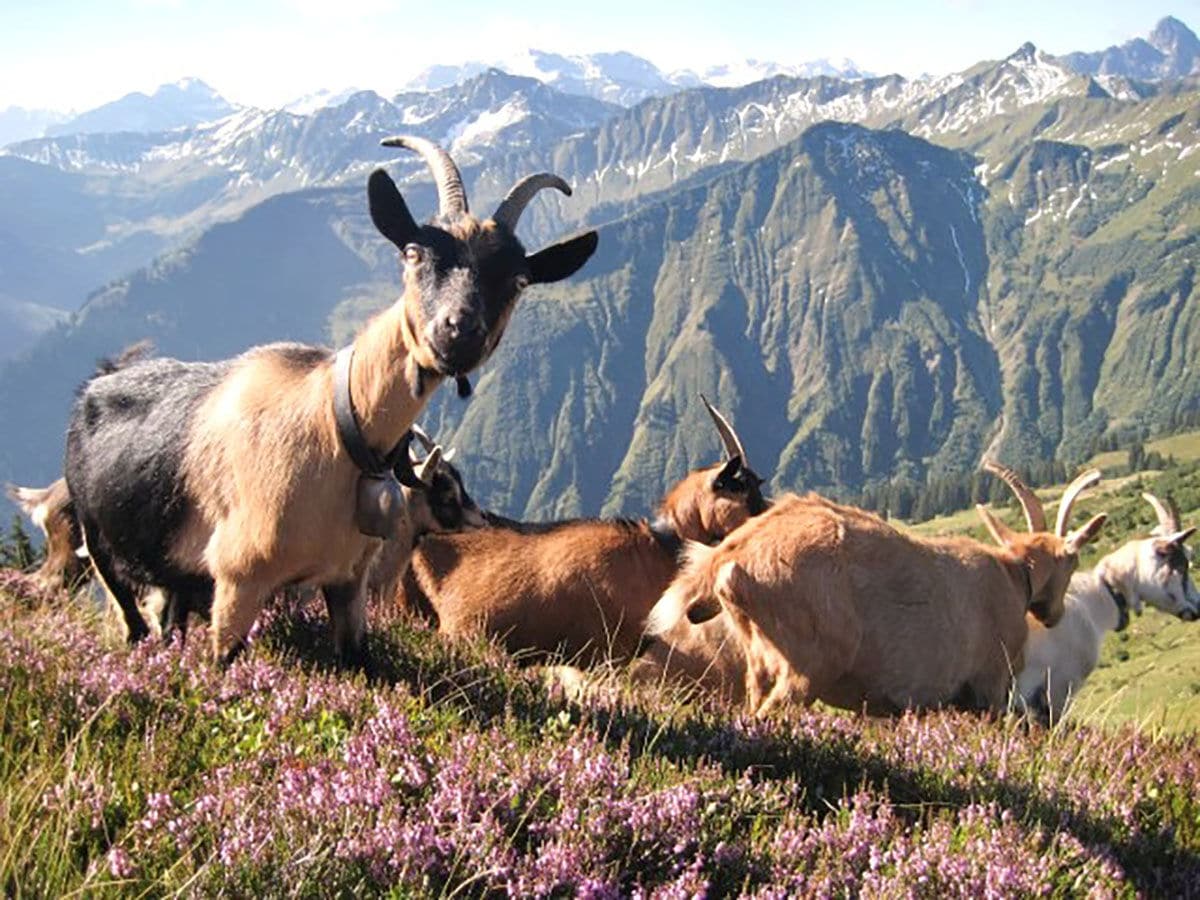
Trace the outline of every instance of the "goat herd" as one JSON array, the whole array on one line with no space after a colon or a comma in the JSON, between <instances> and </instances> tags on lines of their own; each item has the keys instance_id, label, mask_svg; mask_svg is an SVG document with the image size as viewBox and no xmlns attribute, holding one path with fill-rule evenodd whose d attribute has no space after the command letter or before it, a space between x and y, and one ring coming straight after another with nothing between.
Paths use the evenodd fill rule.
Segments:
<instances>
[{"instance_id":1,"label":"goat herd","mask_svg":"<svg viewBox=\"0 0 1200 900\"><path fill-rule=\"evenodd\" d=\"M390 176L377 169L367 184L371 220L402 255L404 293L339 353L299 344L269 344L217 363L182 362L133 352L103 366L81 389L68 425L64 478L45 489L11 488L11 494L48 536L42 579L73 581L86 564L121 612L131 642L150 634L139 603L159 597L158 626L164 635L185 631L191 612L210 618L213 657L224 663L236 656L267 597L289 586L313 586L322 590L343 664L368 667L364 638L368 595L426 612L446 635L485 632L528 659L566 658L579 667L626 660L637 678L685 680L763 714L783 703L815 701L874 714L941 706L1002 711L1015 698L1044 720L1057 719L1096 663L1101 639L1146 602L1187 620L1200 617L1200 595L1189 580L1188 536L1172 506L1146 494L1160 521L1152 536L1125 544L1087 573L1075 573L1079 551L1100 532L1103 514L1069 531L1072 504L1101 477L1088 471L1067 488L1051 531L1039 500L1009 468L985 463L1019 498L1029 532L1015 532L978 507L994 545L962 538L923 540L897 530L878 516L812 494L765 500L741 439L722 415L704 400L725 449L725 461L694 471L668 492L653 520L585 520L529 525L482 512L471 500L450 457L414 423L434 388L448 377L468 396L468 374L494 352L524 287L564 279L582 267L598 246L594 230L528 255L514 234L520 215L540 189L572 193L564 180L544 172L519 181L488 220L470 214L460 173L447 153L424 138L396 137L383 143L419 153L433 173L441 209L430 225L417 225Z\"/></svg>"}]
</instances>

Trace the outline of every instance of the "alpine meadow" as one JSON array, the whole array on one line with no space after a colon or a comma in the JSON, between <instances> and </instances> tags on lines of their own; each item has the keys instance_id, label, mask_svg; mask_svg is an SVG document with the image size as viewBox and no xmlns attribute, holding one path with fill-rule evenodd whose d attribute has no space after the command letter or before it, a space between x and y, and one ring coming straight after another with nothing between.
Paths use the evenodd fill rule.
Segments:
<instances>
[{"instance_id":1,"label":"alpine meadow","mask_svg":"<svg viewBox=\"0 0 1200 900\"><path fill-rule=\"evenodd\" d=\"M1029 42L952 74L873 74L869 60L719 60L675 70L626 50L454 55L379 90L326 87L277 105L247 105L192 76L90 108L0 108L0 857L5 896L1200 897L1200 600L1190 548L1200 511L1200 37L1169 15L1143 37L1053 54Z\"/></svg>"}]
</instances>

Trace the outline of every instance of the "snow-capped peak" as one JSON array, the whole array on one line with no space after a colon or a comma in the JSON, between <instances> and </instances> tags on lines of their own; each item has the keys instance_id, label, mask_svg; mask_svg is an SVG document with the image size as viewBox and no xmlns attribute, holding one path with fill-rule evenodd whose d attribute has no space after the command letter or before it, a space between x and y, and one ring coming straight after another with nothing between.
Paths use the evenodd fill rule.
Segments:
<instances>
[{"instance_id":1,"label":"snow-capped peak","mask_svg":"<svg viewBox=\"0 0 1200 900\"><path fill-rule=\"evenodd\" d=\"M321 109L342 104L355 94L360 92L360 88L352 87L348 87L337 90L323 89L299 97L282 106L281 110L299 115L309 115Z\"/></svg>"}]
</instances>

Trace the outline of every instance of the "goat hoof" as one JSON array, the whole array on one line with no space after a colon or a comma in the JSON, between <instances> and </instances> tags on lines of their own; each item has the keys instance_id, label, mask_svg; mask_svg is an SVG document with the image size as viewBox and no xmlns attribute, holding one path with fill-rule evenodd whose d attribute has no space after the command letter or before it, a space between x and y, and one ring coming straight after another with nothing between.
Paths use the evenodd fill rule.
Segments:
<instances>
[{"instance_id":1,"label":"goat hoof","mask_svg":"<svg viewBox=\"0 0 1200 900\"><path fill-rule=\"evenodd\" d=\"M246 647L245 643L240 641L219 658L218 665L223 670L227 670L244 651Z\"/></svg>"},{"instance_id":2,"label":"goat hoof","mask_svg":"<svg viewBox=\"0 0 1200 900\"><path fill-rule=\"evenodd\" d=\"M362 672L370 682L375 680L378 673L372 657L364 647L358 647L343 651L340 655L340 665L345 669Z\"/></svg>"}]
</instances>

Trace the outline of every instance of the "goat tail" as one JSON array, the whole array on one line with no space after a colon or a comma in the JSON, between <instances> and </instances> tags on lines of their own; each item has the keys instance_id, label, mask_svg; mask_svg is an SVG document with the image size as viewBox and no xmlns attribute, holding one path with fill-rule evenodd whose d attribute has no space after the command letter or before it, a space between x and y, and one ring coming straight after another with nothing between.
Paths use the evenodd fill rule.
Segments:
<instances>
[{"instance_id":1,"label":"goat tail","mask_svg":"<svg viewBox=\"0 0 1200 900\"><path fill-rule=\"evenodd\" d=\"M34 508L41 503L45 502L53 486L42 488L34 488L18 486L11 483L5 483L5 491L7 496L23 510L27 515L31 515Z\"/></svg>"},{"instance_id":2,"label":"goat tail","mask_svg":"<svg viewBox=\"0 0 1200 900\"><path fill-rule=\"evenodd\" d=\"M710 597L714 595L716 573L710 564L717 548L693 541L687 541L685 547L686 560L670 586L647 615L643 632L649 636L660 636L669 630L684 617L691 603L700 597Z\"/></svg>"},{"instance_id":3,"label":"goat tail","mask_svg":"<svg viewBox=\"0 0 1200 900\"><path fill-rule=\"evenodd\" d=\"M19 486L12 484L5 484L5 490L7 495L38 528L45 532L47 518L50 513L50 501L55 485L51 485L45 488L32 488Z\"/></svg>"}]
</instances>

